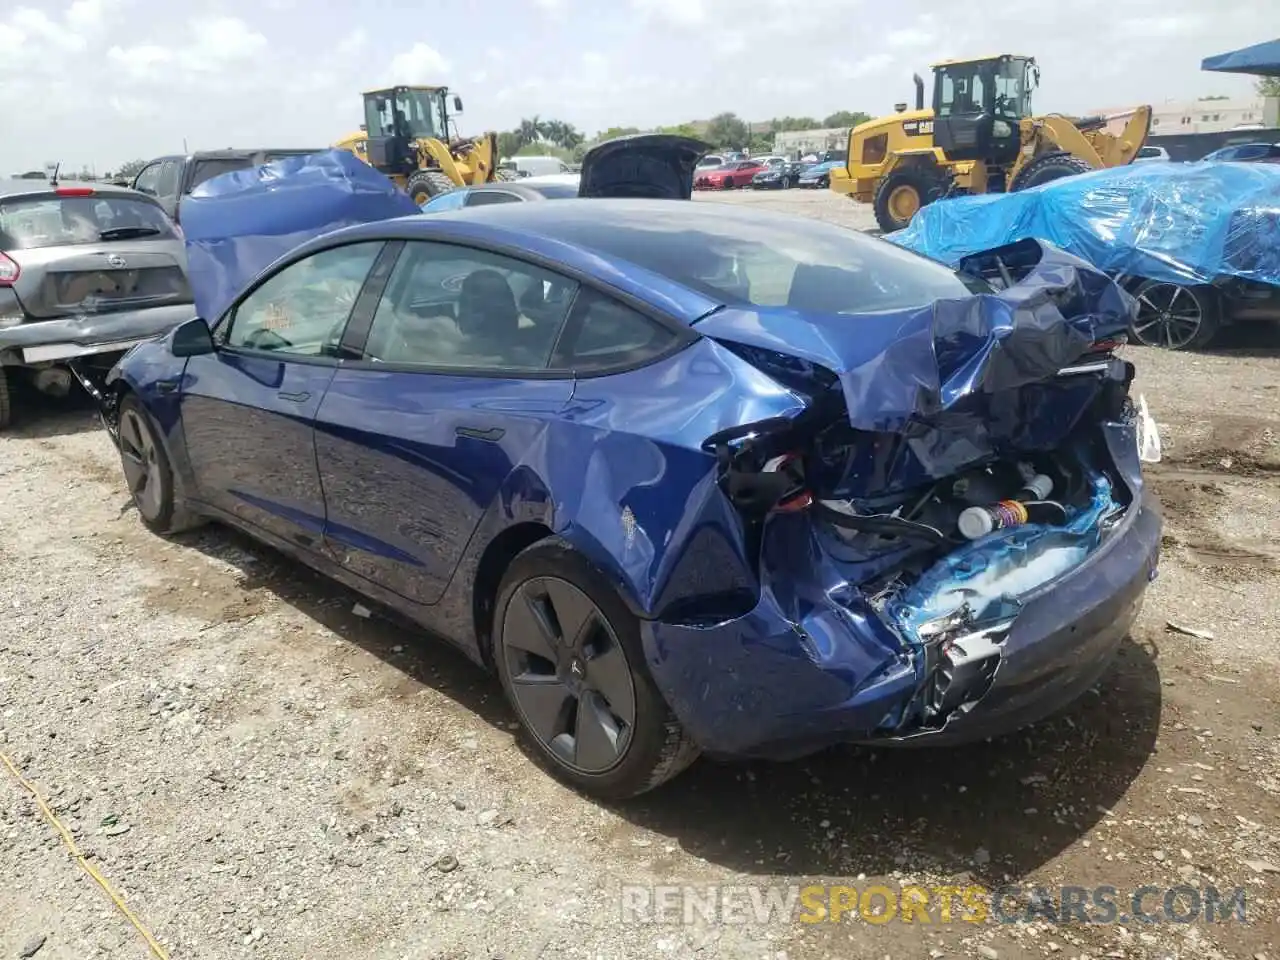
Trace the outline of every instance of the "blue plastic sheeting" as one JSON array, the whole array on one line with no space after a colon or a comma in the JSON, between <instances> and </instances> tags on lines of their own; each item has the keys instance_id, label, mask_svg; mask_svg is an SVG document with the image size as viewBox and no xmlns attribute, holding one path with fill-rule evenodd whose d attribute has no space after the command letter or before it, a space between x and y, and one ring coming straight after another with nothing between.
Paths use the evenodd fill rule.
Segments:
<instances>
[{"instance_id":1,"label":"blue plastic sheeting","mask_svg":"<svg viewBox=\"0 0 1280 960\"><path fill-rule=\"evenodd\" d=\"M182 201L182 228L186 241L191 285L199 314L213 323L238 293L269 265L305 241L345 226L420 213L416 204L390 180L345 150L333 150L308 156L288 158L251 169L232 172L207 180Z\"/></svg>"},{"instance_id":2,"label":"blue plastic sheeting","mask_svg":"<svg viewBox=\"0 0 1280 960\"><path fill-rule=\"evenodd\" d=\"M1219 72L1244 73L1265 76L1280 76L1280 39L1255 44L1249 47L1206 58L1202 62L1202 70Z\"/></svg>"},{"instance_id":3,"label":"blue plastic sheeting","mask_svg":"<svg viewBox=\"0 0 1280 960\"><path fill-rule=\"evenodd\" d=\"M1280 165L1261 163L1167 163L1151 162L1081 174L1021 192L957 198L935 202L919 210L907 228L886 236L889 241L954 266L965 256L1027 238L1046 240L1109 273L1179 283L1206 284L1224 276L1280 285Z\"/></svg>"}]
</instances>

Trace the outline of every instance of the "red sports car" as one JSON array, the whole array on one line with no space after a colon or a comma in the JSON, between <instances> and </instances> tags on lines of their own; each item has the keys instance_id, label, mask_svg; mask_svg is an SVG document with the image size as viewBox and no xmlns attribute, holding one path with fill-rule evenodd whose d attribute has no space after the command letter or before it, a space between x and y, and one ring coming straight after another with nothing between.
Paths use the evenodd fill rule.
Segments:
<instances>
[{"instance_id":1,"label":"red sports car","mask_svg":"<svg viewBox=\"0 0 1280 960\"><path fill-rule=\"evenodd\" d=\"M755 174L765 169L765 165L757 161L732 161L721 166L696 172L693 189L731 189L749 186Z\"/></svg>"}]
</instances>

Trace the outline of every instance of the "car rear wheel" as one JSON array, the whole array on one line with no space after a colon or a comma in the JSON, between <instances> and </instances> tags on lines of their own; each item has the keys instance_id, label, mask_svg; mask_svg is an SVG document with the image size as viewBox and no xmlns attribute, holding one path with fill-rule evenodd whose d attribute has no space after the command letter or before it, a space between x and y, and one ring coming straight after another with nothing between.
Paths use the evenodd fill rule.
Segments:
<instances>
[{"instance_id":1,"label":"car rear wheel","mask_svg":"<svg viewBox=\"0 0 1280 960\"><path fill-rule=\"evenodd\" d=\"M1147 279L1132 291L1138 303L1137 315L1130 326L1130 335L1143 345L1175 350L1206 347L1212 340L1220 328L1220 311L1212 288L1189 286Z\"/></svg>"},{"instance_id":2,"label":"car rear wheel","mask_svg":"<svg viewBox=\"0 0 1280 960\"><path fill-rule=\"evenodd\" d=\"M562 780L599 798L620 799L638 795L677 775L694 760L699 752L663 699L645 667L638 621L602 575L562 540L546 540L527 549L514 560L500 587L495 613L494 657L503 688L520 724L543 764Z\"/></svg>"},{"instance_id":3,"label":"car rear wheel","mask_svg":"<svg viewBox=\"0 0 1280 960\"><path fill-rule=\"evenodd\" d=\"M734 188L735 183L732 177L727 177L723 179L722 185L724 189L729 190Z\"/></svg>"},{"instance_id":4,"label":"car rear wheel","mask_svg":"<svg viewBox=\"0 0 1280 960\"><path fill-rule=\"evenodd\" d=\"M170 462L150 418L135 396L127 396L119 407L118 441L124 475L131 499L144 525L153 532L164 535L178 532L198 525L201 521L187 510L175 493L174 476Z\"/></svg>"}]
</instances>

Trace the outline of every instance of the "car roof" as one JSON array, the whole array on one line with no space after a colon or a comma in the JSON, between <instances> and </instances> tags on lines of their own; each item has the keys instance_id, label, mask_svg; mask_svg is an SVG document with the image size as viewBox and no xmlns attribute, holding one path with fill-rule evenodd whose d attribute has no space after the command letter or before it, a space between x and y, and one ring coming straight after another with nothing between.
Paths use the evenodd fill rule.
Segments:
<instances>
[{"instance_id":1,"label":"car roof","mask_svg":"<svg viewBox=\"0 0 1280 960\"><path fill-rule=\"evenodd\" d=\"M295 251L295 257L332 245L336 240L395 239L455 242L505 251L601 281L690 324L724 304L668 276L647 270L591 241L591 231L653 233L654 244L664 245L664 236L704 234L707 248L726 233L761 234L774 229L838 229L821 221L745 208L735 205L668 199L569 198L547 203L518 203L487 205L356 225L316 239ZM848 234L871 243L881 242L849 230Z\"/></svg>"},{"instance_id":2,"label":"car roof","mask_svg":"<svg viewBox=\"0 0 1280 960\"><path fill-rule=\"evenodd\" d=\"M119 186L105 181L86 181L58 180L56 186L46 180L28 179L0 178L0 198L53 193L59 188L91 188L95 193L133 196L138 197L144 196L131 188Z\"/></svg>"}]
</instances>

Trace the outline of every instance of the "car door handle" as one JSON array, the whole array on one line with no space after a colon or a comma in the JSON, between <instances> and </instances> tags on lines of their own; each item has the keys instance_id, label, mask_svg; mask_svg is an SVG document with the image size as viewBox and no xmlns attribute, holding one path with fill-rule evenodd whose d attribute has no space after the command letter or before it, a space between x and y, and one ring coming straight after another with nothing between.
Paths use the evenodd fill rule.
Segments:
<instances>
[{"instance_id":1,"label":"car door handle","mask_svg":"<svg viewBox=\"0 0 1280 960\"><path fill-rule=\"evenodd\" d=\"M277 397L285 401L301 403L305 402L310 398L311 394L305 391L295 393L279 392Z\"/></svg>"},{"instance_id":2,"label":"car door handle","mask_svg":"<svg viewBox=\"0 0 1280 960\"><path fill-rule=\"evenodd\" d=\"M505 433L503 429L495 427L486 429L460 426L456 428L457 436L491 442L496 442L502 439Z\"/></svg>"}]
</instances>

